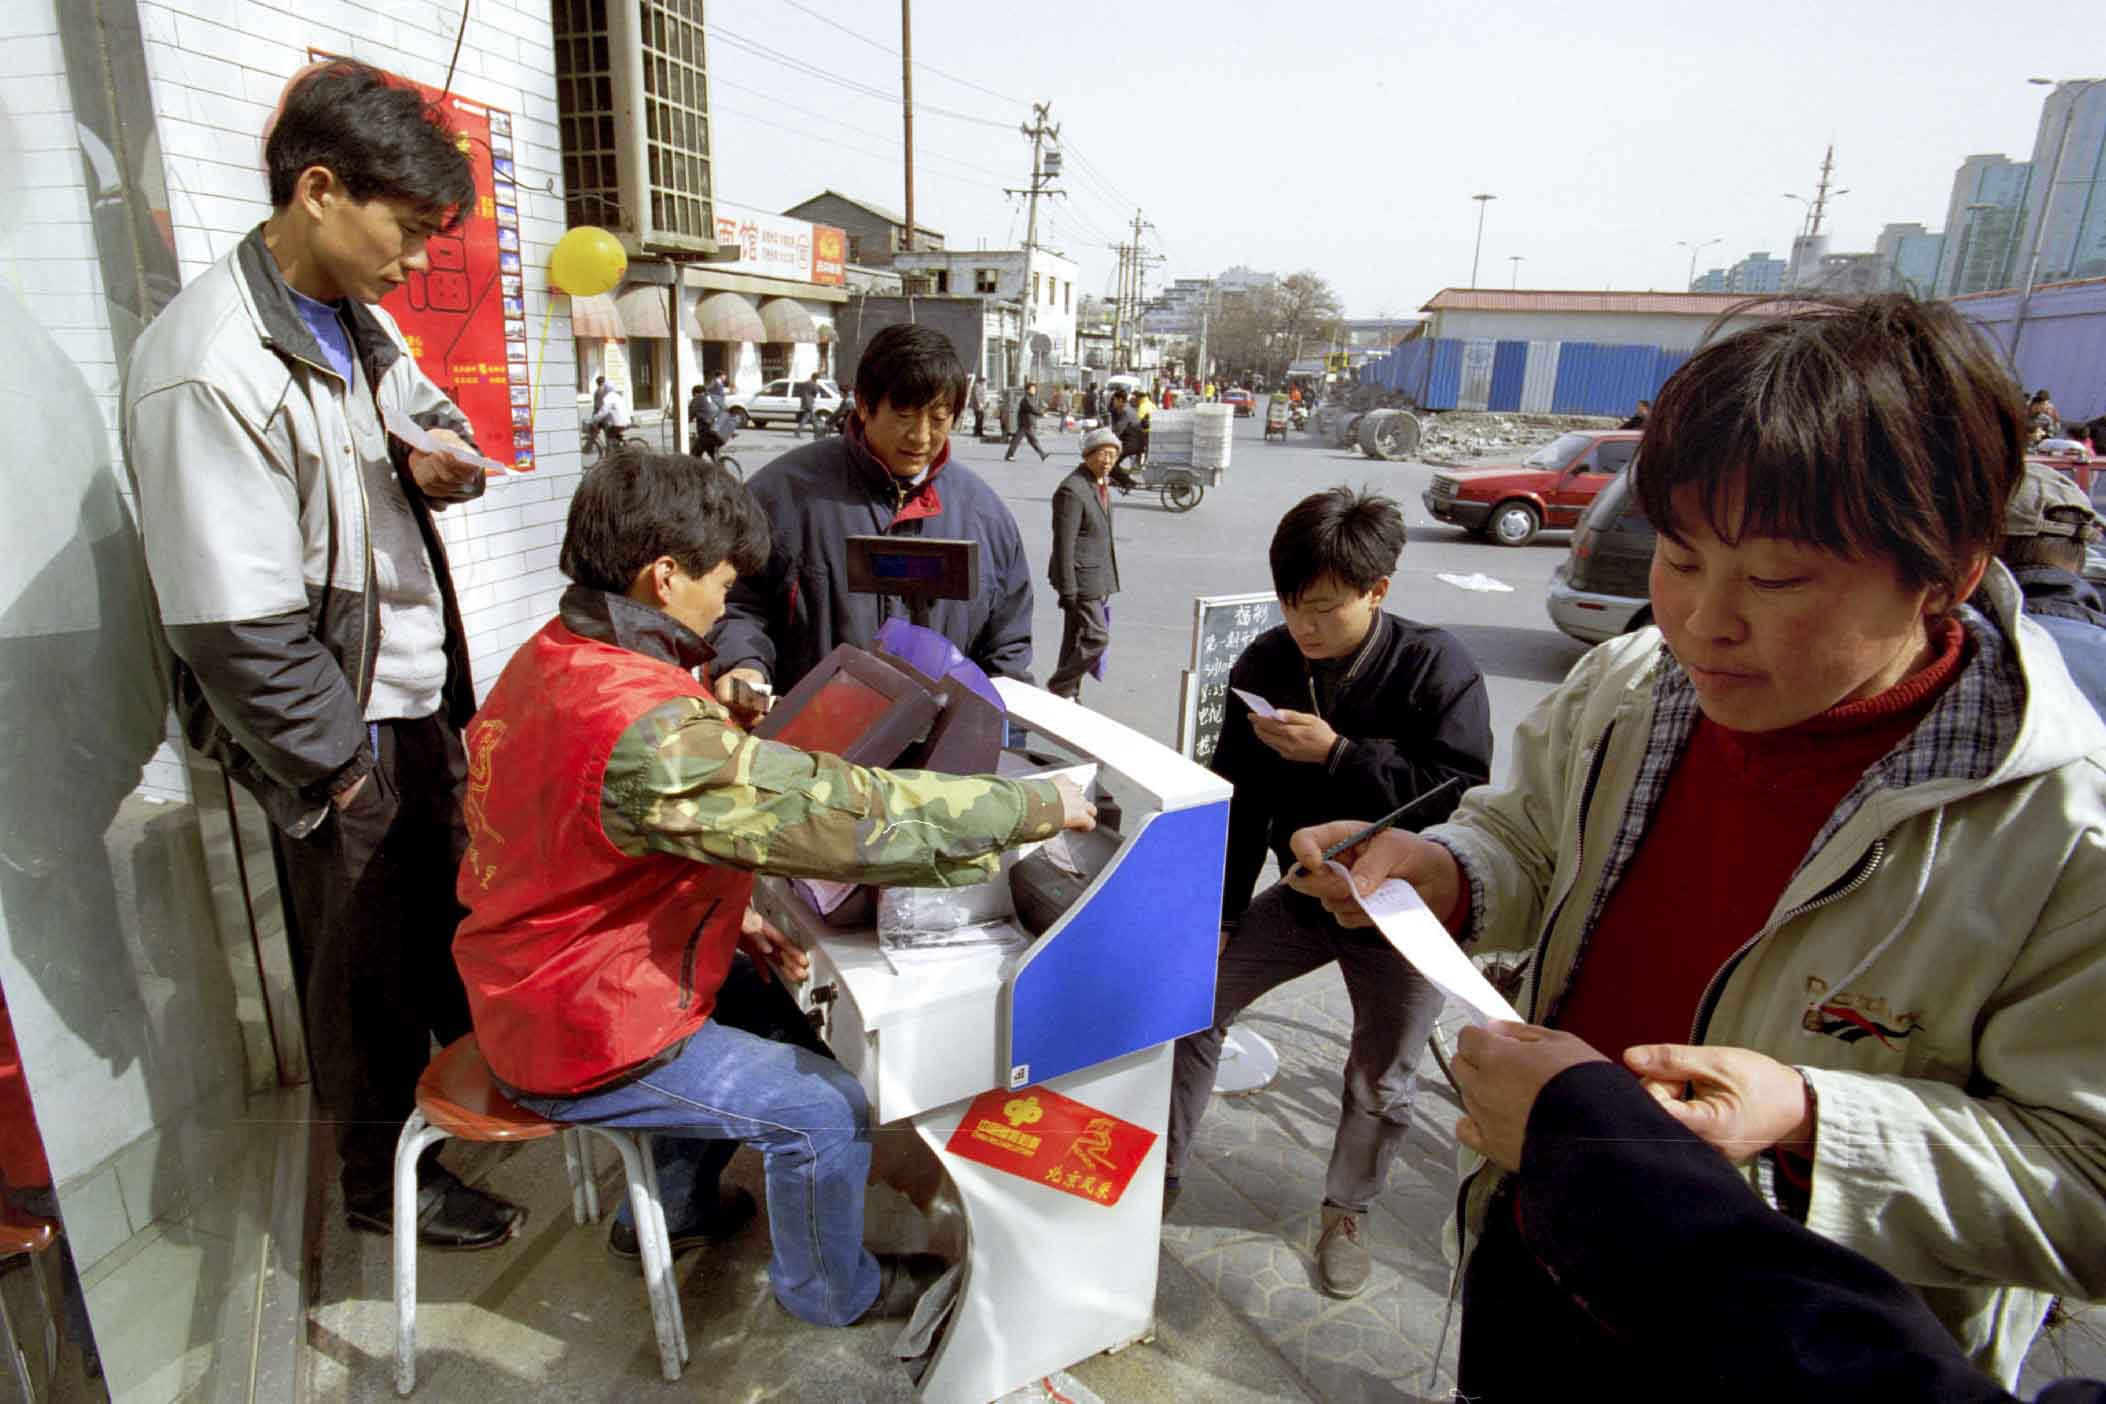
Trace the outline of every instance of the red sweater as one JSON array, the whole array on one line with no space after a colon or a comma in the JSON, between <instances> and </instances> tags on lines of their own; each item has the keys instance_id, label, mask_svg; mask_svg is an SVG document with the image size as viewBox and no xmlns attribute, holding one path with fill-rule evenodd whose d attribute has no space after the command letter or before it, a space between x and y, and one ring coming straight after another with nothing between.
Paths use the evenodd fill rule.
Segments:
<instances>
[{"instance_id":1,"label":"red sweater","mask_svg":"<svg viewBox=\"0 0 2106 1404\"><path fill-rule=\"evenodd\" d=\"M1779 897L1822 826L1863 773L1915 728L1958 674L1964 658L1965 630L1949 619L1932 663L1875 697L1845 703L1793 727L1762 733L1735 732L1701 717L1631 864L1610 896L1562 1000L1555 1024L1614 1058L1631 1045L1689 1042L1698 1006L1713 975L1766 923Z\"/></svg>"}]
</instances>

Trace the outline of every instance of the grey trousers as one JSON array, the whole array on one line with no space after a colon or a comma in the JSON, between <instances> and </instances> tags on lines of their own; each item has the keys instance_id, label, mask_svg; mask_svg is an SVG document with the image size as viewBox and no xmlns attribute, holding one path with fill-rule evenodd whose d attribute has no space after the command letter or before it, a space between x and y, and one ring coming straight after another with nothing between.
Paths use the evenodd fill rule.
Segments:
<instances>
[{"instance_id":1,"label":"grey trousers","mask_svg":"<svg viewBox=\"0 0 2106 1404\"><path fill-rule=\"evenodd\" d=\"M1104 598L1077 599L1072 608L1064 610L1063 636L1056 670L1047 683L1047 690L1058 696L1079 701L1082 681L1106 651L1111 637Z\"/></svg>"},{"instance_id":2,"label":"grey trousers","mask_svg":"<svg viewBox=\"0 0 2106 1404\"><path fill-rule=\"evenodd\" d=\"M1168 1174L1180 1177L1190 1159L1194 1134L1214 1087L1222 1040L1243 1008L1279 985L1336 960L1340 967L1354 1012L1354 1027L1344 1072L1340 1114L1325 1184L1325 1203L1364 1212L1381 1190L1408 1128L1418 1062L1443 1003L1442 995L1374 930L1341 928L1316 901L1279 885L1253 900L1220 956L1213 1027L1176 1041L1167 1146Z\"/></svg>"}]
</instances>

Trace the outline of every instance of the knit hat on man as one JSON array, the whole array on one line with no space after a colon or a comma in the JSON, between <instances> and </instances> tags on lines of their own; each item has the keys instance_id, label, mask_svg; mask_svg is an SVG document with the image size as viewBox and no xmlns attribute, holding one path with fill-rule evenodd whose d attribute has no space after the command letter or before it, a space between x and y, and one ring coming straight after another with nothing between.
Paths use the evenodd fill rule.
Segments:
<instances>
[{"instance_id":1,"label":"knit hat on man","mask_svg":"<svg viewBox=\"0 0 2106 1404\"><path fill-rule=\"evenodd\" d=\"M1107 427L1099 427L1086 435L1082 441L1081 450L1085 457L1099 447L1120 447L1122 442L1118 434Z\"/></svg>"},{"instance_id":2,"label":"knit hat on man","mask_svg":"<svg viewBox=\"0 0 2106 1404\"><path fill-rule=\"evenodd\" d=\"M2060 537L2088 543L2102 535L2099 520L2084 490L2065 474L2043 464L2027 462L2023 478L2006 508L2005 535L2012 537Z\"/></svg>"}]
</instances>

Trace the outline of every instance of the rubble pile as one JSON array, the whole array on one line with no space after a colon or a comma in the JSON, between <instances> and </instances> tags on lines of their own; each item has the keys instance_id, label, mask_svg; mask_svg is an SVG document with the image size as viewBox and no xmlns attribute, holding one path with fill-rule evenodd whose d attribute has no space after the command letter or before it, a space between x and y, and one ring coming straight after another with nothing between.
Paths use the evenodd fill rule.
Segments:
<instances>
[{"instance_id":1,"label":"rubble pile","mask_svg":"<svg viewBox=\"0 0 2106 1404\"><path fill-rule=\"evenodd\" d=\"M1417 457L1428 464L1454 466L1485 458L1519 459L1569 430L1613 427L1617 421L1588 416L1461 412L1453 412L1424 417L1424 431Z\"/></svg>"}]
</instances>

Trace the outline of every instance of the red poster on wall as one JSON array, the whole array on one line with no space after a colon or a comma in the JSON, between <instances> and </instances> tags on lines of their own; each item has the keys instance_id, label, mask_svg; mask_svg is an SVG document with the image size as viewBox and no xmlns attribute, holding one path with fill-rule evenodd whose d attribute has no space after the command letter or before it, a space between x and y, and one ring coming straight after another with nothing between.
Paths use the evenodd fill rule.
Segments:
<instances>
[{"instance_id":1,"label":"red poster on wall","mask_svg":"<svg viewBox=\"0 0 2106 1404\"><path fill-rule=\"evenodd\" d=\"M381 302L398 323L421 368L468 416L483 454L520 472L535 467L531 381L528 368L519 206L511 114L391 74L441 109L471 164L477 199L456 227L429 240L427 266Z\"/></svg>"}]
</instances>

